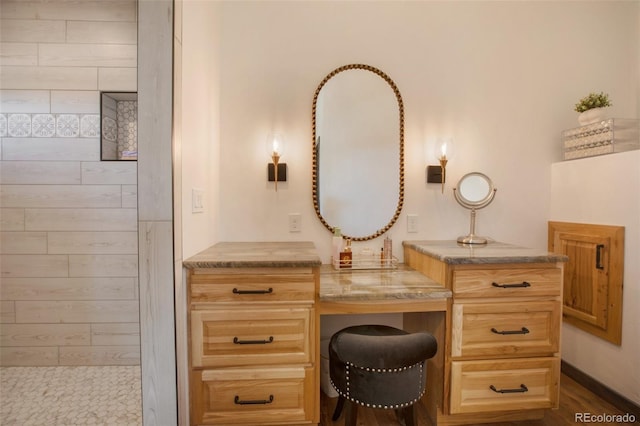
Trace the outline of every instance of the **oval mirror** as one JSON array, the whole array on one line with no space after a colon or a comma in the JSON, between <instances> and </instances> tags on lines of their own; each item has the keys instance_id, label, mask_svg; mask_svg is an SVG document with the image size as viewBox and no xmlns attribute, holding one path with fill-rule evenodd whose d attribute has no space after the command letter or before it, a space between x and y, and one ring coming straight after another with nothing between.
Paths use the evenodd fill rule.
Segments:
<instances>
[{"instance_id":1,"label":"oval mirror","mask_svg":"<svg viewBox=\"0 0 640 426\"><path fill-rule=\"evenodd\" d=\"M457 241L464 244L486 244L488 240L484 237L478 237L475 233L476 210L483 208L491 203L497 190L494 186L490 178L484 174L477 172L465 174L459 181L456 188L454 188L454 194L456 201L464 207L471 210L470 225L470 231L468 235L459 237Z\"/></svg>"},{"instance_id":2,"label":"oval mirror","mask_svg":"<svg viewBox=\"0 0 640 426\"><path fill-rule=\"evenodd\" d=\"M373 239L385 233L396 221L401 211L404 197L404 110L400 92L394 83L385 73L371 66L360 64L352 64L336 68L324 78L316 90L313 101L313 198L316 215L330 232L336 227L340 228L344 237L357 241Z\"/></svg>"}]
</instances>

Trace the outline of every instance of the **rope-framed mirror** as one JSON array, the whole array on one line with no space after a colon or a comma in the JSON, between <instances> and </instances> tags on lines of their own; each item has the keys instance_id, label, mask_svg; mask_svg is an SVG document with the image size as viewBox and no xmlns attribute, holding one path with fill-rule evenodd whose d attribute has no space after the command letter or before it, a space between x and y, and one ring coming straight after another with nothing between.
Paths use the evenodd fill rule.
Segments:
<instances>
[{"instance_id":1,"label":"rope-framed mirror","mask_svg":"<svg viewBox=\"0 0 640 426\"><path fill-rule=\"evenodd\" d=\"M314 208L321 223L329 230L340 228L344 237L356 241L365 241L381 236L391 228L399 217L404 201L404 107L399 89L389 76L377 68L362 64L349 64L332 70L319 84L314 94L312 112L313 157L312 162L312 187Z\"/></svg>"}]
</instances>

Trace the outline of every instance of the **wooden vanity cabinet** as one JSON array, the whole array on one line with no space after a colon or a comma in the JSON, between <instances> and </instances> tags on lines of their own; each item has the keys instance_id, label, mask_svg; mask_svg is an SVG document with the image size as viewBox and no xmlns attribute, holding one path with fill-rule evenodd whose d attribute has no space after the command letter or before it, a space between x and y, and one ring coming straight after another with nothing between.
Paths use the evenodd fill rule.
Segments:
<instances>
[{"instance_id":1,"label":"wooden vanity cabinet","mask_svg":"<svg viewBox=\"0 0 640 426\"><path fill-rule=\"evenodd\" d=\"M308 267L280 268L197 268L188 270L188 314L190 393L190 421L192 425L277 425L318 423L314 402L319 395L316 367L316 315L314 306L318 274L317 268Z\"/></svg>"},{"instance_id":2,"label":"wooden vanity cabinet","mask_svg":"<svg viewBox=\"0 0 640 426\"><path fill-rule=\"evenodd\" d=\"M443 380L427 391L427 398L442 392L442 405L429 415L436 424L475 424L499 421L522 420L544 417L544 409L558 408L560 367L560 332L561 320L562 262L524 262L507 256L508 262L487 259L465 260L430 255L405 245L405 263L452 290L451 307L447 316L444 346L445 358Z\"/></svg>"}]
</instances>

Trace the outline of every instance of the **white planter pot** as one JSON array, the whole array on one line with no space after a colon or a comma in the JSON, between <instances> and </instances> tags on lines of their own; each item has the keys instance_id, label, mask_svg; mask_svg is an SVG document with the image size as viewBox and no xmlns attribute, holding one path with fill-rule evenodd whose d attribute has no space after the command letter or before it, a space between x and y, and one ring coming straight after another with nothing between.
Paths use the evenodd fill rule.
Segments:
<instances>
[{"instance_id":1,"label":"white planter pot","mask_svg":"<svg viewBox=\"0 0 640 426\"><path fill-rule=\"evenodd\" d=\"M578 119L579 122L582 126L599 122L605 119L607 114L606 108L594 108L583 112L579 114Z\"/></svg>"}]
</instances>

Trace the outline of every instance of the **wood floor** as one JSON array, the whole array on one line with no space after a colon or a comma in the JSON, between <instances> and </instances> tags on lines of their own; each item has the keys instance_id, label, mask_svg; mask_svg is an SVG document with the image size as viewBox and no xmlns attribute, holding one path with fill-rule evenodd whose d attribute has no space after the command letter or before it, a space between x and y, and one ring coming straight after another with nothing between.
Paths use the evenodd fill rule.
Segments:
<instances>
[{"instance_id":1,"label":"wood floor","mask_svg":"<svg viewBox=\"0 0 640 426\"><path fill-rule=\"evenodd\" d=\"M594 415L605 414L625 414L619 409L598 397L590 391L583 387L567 376L563 374L561 378L560 403L559 410L548 410L543 420L530 421L491 423L486 426L552 426L575 425L580 423L575 421L575 413L590 413ZM378 410L358 408L358 426L389 426L398 424L393 410ZM337 398L329 398L322 394L321 403L321 426L344 426L344 415L335 423L331 419ZM424 406L420 404L417 410L417 423L422 426L430 426L431 422L428 419ZM616 424L618 423L596 423L600 425Z\"/></svg>"}]
</instances>

